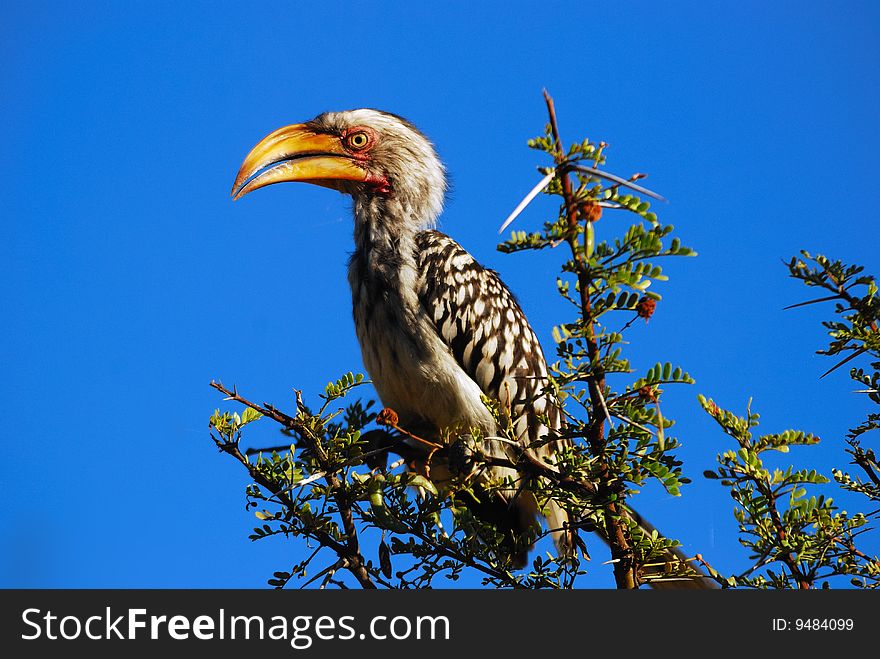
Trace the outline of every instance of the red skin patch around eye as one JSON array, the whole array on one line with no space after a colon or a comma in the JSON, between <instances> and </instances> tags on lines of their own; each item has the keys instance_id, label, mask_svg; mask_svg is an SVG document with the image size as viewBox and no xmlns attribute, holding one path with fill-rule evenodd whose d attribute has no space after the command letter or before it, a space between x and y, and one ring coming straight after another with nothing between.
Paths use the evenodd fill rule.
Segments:
<instances>
[{"instance_id":1,"label":"red skin patch around eye","mask_svg":"<svg viewBox=\"0 0 880 659\"><path fill-rule=\"evenodd\" d=\"M377 141L377 132L368 126L355 126L346 130L342 137L343 143L353 158L357 160L365 163L370 161L369 153ZM390 183L386 177L379 175L368 173L365 183L370 187L372 192L386 196L390 195L392 191ZM360 149L353 148L348 142L348 136L357 132L362 132L367 134L369 138L367 145Z\"/></svg>"},{"instance_id":2,"label":"red skin patch around eye","mask_svg":"<svg viewBox=\"0 0 880 659\"><path fill-rule=\"evenodd\" d=\"M378 137L376 131L369 127L365 126L355 126L345 130L342 137L343 144L353 157L360 160L367 160L369 151L372 149L376 142ZM351 145L348 140L350 135L357 133L365 133L368 137L368 142L363 148L357 148Z\"/></svg>"}]
</instances>

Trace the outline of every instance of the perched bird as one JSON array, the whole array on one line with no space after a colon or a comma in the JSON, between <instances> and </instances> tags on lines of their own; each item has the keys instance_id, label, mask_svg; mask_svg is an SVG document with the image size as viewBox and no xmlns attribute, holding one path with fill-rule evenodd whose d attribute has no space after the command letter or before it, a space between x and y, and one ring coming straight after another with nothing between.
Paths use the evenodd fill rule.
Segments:
<instances>
[{"instance_id":1,"label":"perched bird","mask_svg":"<svg viewBox=\"0 0 880 659\"><path fill-rule=\"evenodd\" d=\"M537 442L562 424L560 410L546 391L549 371L539 342L516 299L494 271L484 268L454 240L434 229L448 189L445 170L430 141L412 124L399 116L371 109L324 113L305 123L283 127L266 136L247 154L231 190L235 199L268 185L288 181L303 181L331 188L351 196L354 203L354 248L347 271L353 299L353 316L365 366L383 405L397 413L399 426L416 436L449 443L476 435L479 443L470 447L486 455L517 462L517 451L554 469L554 453L562 447L561 441ZM568 513L553 500L538 502L529 488L518 486L521 476L510 466L492 466L479 476L485 484L509 477L510 488L486 488L473 514L496 525L506 536L513 566L523 566L528 550L515 540L544 517L561 553L573 550ZM495 420L482 397L500 401L509 410L519 447L499 438ZM431 461L431 478L449 478L448 467Z\"/></svg>"}]
</instances>

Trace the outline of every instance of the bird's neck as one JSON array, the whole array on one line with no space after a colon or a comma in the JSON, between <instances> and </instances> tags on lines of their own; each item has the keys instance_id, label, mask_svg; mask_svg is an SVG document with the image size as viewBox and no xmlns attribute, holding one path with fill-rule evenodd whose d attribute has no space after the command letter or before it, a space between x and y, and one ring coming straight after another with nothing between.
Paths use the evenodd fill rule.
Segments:
<instances>
[{"instance_id":1,"label":"bird's neck","mask_svg":"<svg viewBox=\"0 0 880 659\"><path fill-rule=\"evenodd\" d=\"M415 238L424 223L419 221L418 213L402 201L392 198L374 196L355 200L355 226L354 231L355 251L353 258L361 261L366 275L399 272L401 268L416 265Z\"/></svg>"}]
</instances>

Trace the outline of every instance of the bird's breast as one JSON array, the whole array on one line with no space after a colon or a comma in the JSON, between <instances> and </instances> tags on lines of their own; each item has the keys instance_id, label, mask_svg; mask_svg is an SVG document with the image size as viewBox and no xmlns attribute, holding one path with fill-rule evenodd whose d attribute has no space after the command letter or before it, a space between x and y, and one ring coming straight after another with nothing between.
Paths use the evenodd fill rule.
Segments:
<instances>
[{"instance_id":1,"label":"bird's breast","mask_svg":"<svg viewBox=\"0 0 880 659\"><path fill-rule=\"evenodd\" d=\"M426 424L437 430L460 430L465 433L474 426L487 434L494 433L495 423L482 401L480 388L462 369L440 338L428 312L422 307L417 295L418 273L415 264L401 264L395 270L372 272L354 257L350 266L349 278L352 289L354 322L365 366L383 405L396 411L403 427L423 428Z\"/></svg>"}]
</instances>

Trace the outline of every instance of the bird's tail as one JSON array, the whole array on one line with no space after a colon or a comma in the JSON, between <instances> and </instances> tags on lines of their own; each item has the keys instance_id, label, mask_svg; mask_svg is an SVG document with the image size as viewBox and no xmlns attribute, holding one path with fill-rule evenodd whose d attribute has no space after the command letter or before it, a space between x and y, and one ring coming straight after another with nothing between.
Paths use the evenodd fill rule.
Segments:
<instances>
[{"instance_id":1,"label":"bird's tail","mask_svg":"<svg viewBox=\"0 0 880 659\"><path fill-rule=\"evenodd\" d=\"M502 503L498 510L507 509L510 514L500 526L505 526L512 531L512 537L537 524L539 514L543 516L560 556L572 556L577 549L578 542L575 537L576 529L567 511L554 500L550 500L540 512L532 492L524 491L513 501L512 505ZM641 566L640 579L654 589L684 589L713 590L719 588L718 583L706 574L678 546L667 549L649 564ZM635 522L640 532L649 537L657 529L634 510L626 507L624 515ZM514 567L524 567L531 547L524 549L519 547L513 561ZM607 535L597 525L596 532L608 544Z\"/></svg>"},{"instance_id":2,"label":"bird's tail","mask_svg":"<svg viewBox=\"0 0 880 659\"><path fill-rule=\"evenodd\" d=\"M568 556L572 555L576 548L574 536L574 532L568 512L563 508L554 500L550 500L544 508L543 513L546 523L549 529L557 550L561 556Z\"/></svg>"},{"instance_id":3,"label":"bird's tail","mask_svg":"<svg viewBox=\"0 0 880 659\"><path fill-rule=\"evenodd\" d=\"M540 510L533 494L525 489L512 501L497 495L484 501L479 511L473 511L483 520L494 524L505 533L505 545L510 555L513 567L522 569L527 563L528 555L533 546L525 547L515 539L530 529L536 530L541 516L550 532L560 556L571 556L577 551L576 526L567 511L552 499ZM640 580L654 589L684 589L713 590L719 587L718 583L703 572L699 566L678 547L663 549L663 554L640 568ZM639 531L649 537L655 532L656 528L635 511L627 507L623 513L629 520L634 521ZM594 530L608 545L608 537L600 524Z\"/></svg>"}]
</instances>

